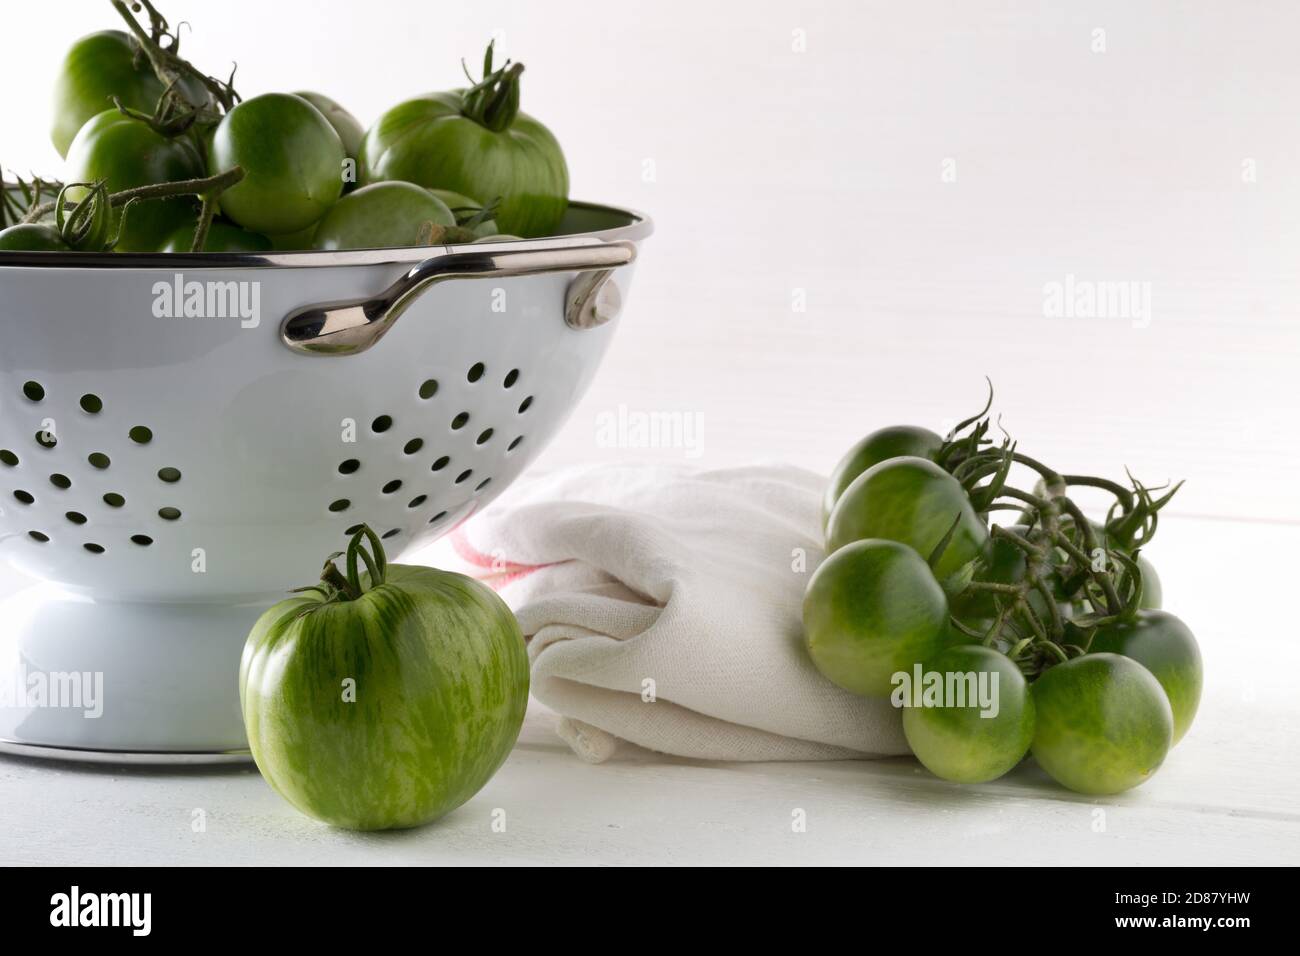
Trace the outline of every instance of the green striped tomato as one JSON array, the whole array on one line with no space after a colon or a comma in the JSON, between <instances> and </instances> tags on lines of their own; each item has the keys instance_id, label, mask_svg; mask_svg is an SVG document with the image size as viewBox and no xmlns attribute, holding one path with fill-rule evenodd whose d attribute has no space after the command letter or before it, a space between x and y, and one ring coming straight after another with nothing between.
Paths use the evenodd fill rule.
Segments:
<instances>
[{"instance_id":1,"label":"green striped tomato","mask_svg":"<svg viewBox=\"0 0 1300 956\"><path fill-rule=\"evenodd\" d=\"M324 584L276 605L264 614L251 631L241 661L241 704L252 755L270 785L301 812L335 826L364 830L411 827L434 820L465 802L484 786L507 757L519 733L528 699L528 665L522 633L510 610L490 589L468 577L431 568L386 564L377 536L363 527L349 545L346 578L329 564ZM371 542L374 558L360 550L363 535ZM358 556L370 567L369 573L357 573Z\"/></svg>"},{"instance_id":2,"label":"green striped tomato","mask_svg":"<svg viewBox=\"0 0 1300 956\"><path fill-rule=\"evenodd\" d=\"M519 109L521 64L509 64L494 72L489 46L482 81L470 89L428 94L400 103L389 110L367 131L359 156L361 185L387 180L401 180L474 197L487 204L500 197L495 221L503 232L530 238L549 235L558 228L567 208L569 180L565 158L556 137L543 124Z\"/></svg>"},{"instance_id":3,"label":"green striped tomato","mask_svg":"<svg viewBox=\"0 0 1300 956\"><path fill-rule=\"evenodd\" d=\"M1106 795L1119 793L1149 780L1163 762L1173 741L1174 719L1167 695L1149 670L1132 659L1112 653L1090 653L1047 669L1032 686L1035 714L1035 728L1031 751L1038 764L1057 782L1078 793Z\"/></svg>"},{"instance_id":4,"label":"green striped tomato","mask_svg":"<svg viewBox=\"0 0 1300 956\"><path fill-rule=\"evenodd\" d=\"M827 528L826 547L829 553L860 539L877 538L906 543L927 559L956 521L957 525L934 570L941 582L986 552L989 536L988 526L976 512L959 481L930 460L914 456L892 457L867 469L849 484L832 509Z\"/></svg>"},{"instance_id":5,"label":"green striped tomato","mask_svg":"<svg viewBox=\"0 0 1300 956\"><path fill-rule=\"evenodd\" d=\"M943 438L930 430L915 426L891 426L876 430L862 439L845 453L831 474L822 502L822 528L826 530L834 506L851 483L867 469L888 459L904 456L911 456L933 459L943 445Z\"/></svg>"}]
</instances>

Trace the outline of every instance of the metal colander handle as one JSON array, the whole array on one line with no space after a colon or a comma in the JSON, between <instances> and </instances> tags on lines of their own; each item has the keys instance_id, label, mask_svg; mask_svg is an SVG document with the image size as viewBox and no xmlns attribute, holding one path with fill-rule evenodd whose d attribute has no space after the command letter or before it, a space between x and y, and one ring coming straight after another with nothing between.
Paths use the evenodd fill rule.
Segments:
<instances>
[{"instance_id":1,"label":"metal colander handle","mask_svg":"<svg viewBox=\"0 0 1300 956\"><path fill-rule=\"evenodd\" d=\"M510 277L563 272L580 272L566 290L564 320L573 329L593 329L616 317L622 305L617 285L608 281L614 269L634 262L637 252L632 242L607 242L598 240L578 245L541 249L462 251L442 253L423 260L385 290L372 297L313 305L294 310L281 324L281 339L288 348L301 353L332 356L356 354L371 348L415 300L436 283L449 279Z\"/></svg>"}]
</instances>

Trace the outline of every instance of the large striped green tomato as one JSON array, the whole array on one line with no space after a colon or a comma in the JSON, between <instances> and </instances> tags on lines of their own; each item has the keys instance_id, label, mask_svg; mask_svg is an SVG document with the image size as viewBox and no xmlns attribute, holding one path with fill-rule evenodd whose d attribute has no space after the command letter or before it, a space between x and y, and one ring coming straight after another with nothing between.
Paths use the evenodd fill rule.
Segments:
<instances>
[{"instance_id":1,"label":"large striped green tomato","mask_svg":"<svg viewBox=\"0 0 1300 956\"><path fill-rule=\"evenodd\" d=\"M244 720L254 760L272 787L302 812L337 827L368 830L417 826L441 816L472 797L504 762L520 731L528 696L528 666L522 634L510 610L490 589L468 577L431 568L386 564L377 536L365 527L349 543L346 577L329 563L321 585L272 607L254 626L242 655L240 685ZM373 546L373 557L363 549L364 538ZM358 558L369 567L359 574Z\"/></svg>"},{"instance_id":2,"label":"large striped green tomato","mask_svg":"<svg viewBox=\"0 0 1300 956\"><path fill-rule=\"evenodd\" d=\"M509 64L494 73L489 49L483 81L470 90L433 93L402 102L385 113L367 133L359 156L360 180L363 185L383 180L403 180L427 187L457 192L489 203L500 197L496 220L502 232L527 237L550 235L559 225L567 207L569 181L566 163L559 143L544 125L519 109L519 78L523 65Z\"/></svg>"}]
</instances>

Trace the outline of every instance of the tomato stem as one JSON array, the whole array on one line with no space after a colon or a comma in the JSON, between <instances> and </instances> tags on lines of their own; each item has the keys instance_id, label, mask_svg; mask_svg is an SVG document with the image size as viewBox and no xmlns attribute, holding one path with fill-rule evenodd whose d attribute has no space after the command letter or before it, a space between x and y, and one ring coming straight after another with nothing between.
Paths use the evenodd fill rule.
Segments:
<instances>
[{"instance_id":1,"label":"tomato stem","mask_svg":"<svg viewBox=\"0 0 1300 956\"><path fill-rule=\"evenodd\" d=\"M143 7L149 16L151 27L150 33L146 33L132 13L126 0L109 0L126 23L137 43L159 79L167 88L167 92L184 99L174 85L184 76L194 79L207 90L224 111L228 111L241 99L232 87L233 73L230 81L224 83L206 75L178 55L179 34L169 33L167 22L148 0L132 0L136 4ZM165 36L171 41L167 49L160 42ZM188 103L190 107L197 110L203 105Z\"/></svg>"},{"instance_id":2,"label":"tomato stem","mask_svg":"<svg viewBox=\"0 0 1300 956\"><path fill-rule=\"evenodd\" d=\"M133 201L186 195L205 196L217 196L243 179L245 173L241 167L236 166L217 175L204 178L166 182L146 185L113 193L108 196L111 207L121 207ZM56 201L33 207L23 219L24 224L34 222L55 209Z\"/></svg>"},{"instance_id":3,"label":"tomato stem","mask_svg":"<svg viewBox=\"0 0 1300 956\"><path fill-rule=\"evenodd\" d=\"M495 132L502 132L510 127L519 113L520 105L520 77L524 69L523 64L508 61L499 69L492 71L492 58L495 40L488 45L484 60L484 73L482 79L462 94L462 114Z\"/></svg>"},{"instance_id":4,"label":"tomato stem","mask_svg":"<svg viewBox=\"0 0 1300 956\"><path fill-rule=\"evenodd\" d=\"M333 561L341 555L337 553L328 558L322 571L321 580L327 587L332 597L342 600L356 600L369 590L384 584L386 580L387 559L379 537L367 524L362 524L350 539L345 556L346 573L340 571ZM360 575L359 563L364 563L369 576L369 587L367 588Z\"/></svg>"}]
</instances>

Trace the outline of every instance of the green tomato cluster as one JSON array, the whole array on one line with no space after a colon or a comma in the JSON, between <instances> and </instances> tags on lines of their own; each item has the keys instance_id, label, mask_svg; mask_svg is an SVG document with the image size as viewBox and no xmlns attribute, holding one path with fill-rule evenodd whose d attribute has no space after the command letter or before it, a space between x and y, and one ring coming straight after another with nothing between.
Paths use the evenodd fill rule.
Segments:
<instances>
[{"instance_id":1,"label":"green tomato cluster","mask_svg":"<svg viewBox=\"0 0 1300 956\"><path fill-rule=\"evenodd\" d=\"M1111 795L1148 780L1192 724L1201 694L1202 664L1195 637L1181 620L1160 608L1161 588L1154 568L1135 548L1138 504L1110 522L1089 524L1090 540L1115 560L1104 580L1080 569L1073 534L1077 512L1064 495L1064 478L1003 446L1007 469L998 470L999 452L980 449L984 426L977 423L975 441L905 425L879 429L855 444L835 466L822 505L827 556L810 578L803 605L805 645L812 661L826 678L855 694L890 698L902 708L905 737L921 764L943 779L964 783L992 781L1031 756L1057 782L1077 792ZM1044 471L1061 487L1027 496L1004 485L1010 464L1026 462ZM1019 523L997 530L989 515L1030 500ZM1045 531L1033 507L1051 512L1054 532ZM1151 504L1142 485L1135 486L1152 514L1165 500Z\"/></svg>"},{"instance_id":2,"label":"green tomato cluster","mask_svg":"<svg viewBox=\"0 0 1300 956\"><path fill-rule=\"evenodd\" d=\"M315 91L271 92L241 100L229 85L205 76L179 57L175 34L165 42L123 13L133 30L98 32L78 40L67 53L56 80L51 138L64 160L61 182L79 184L66 198L75 204L92 184L103 182L109 194L162 184L179 184L167 195L138 199L125 209L114 206L115 252L191 251L202 223L210 223L201 252L385 248L552 235L560 226L568 205L568 170L560 145L545 126L519 109L521 65L508 63L494 70L489 45L482 79L470 88L427 94L401 103L384 113L369 131L337 101ZM1 220L0 250L67 251L49 230L17 229ZM207 192L182 185L205 180L238 167L243 178Z\"/></svg>"}]
</instances>

